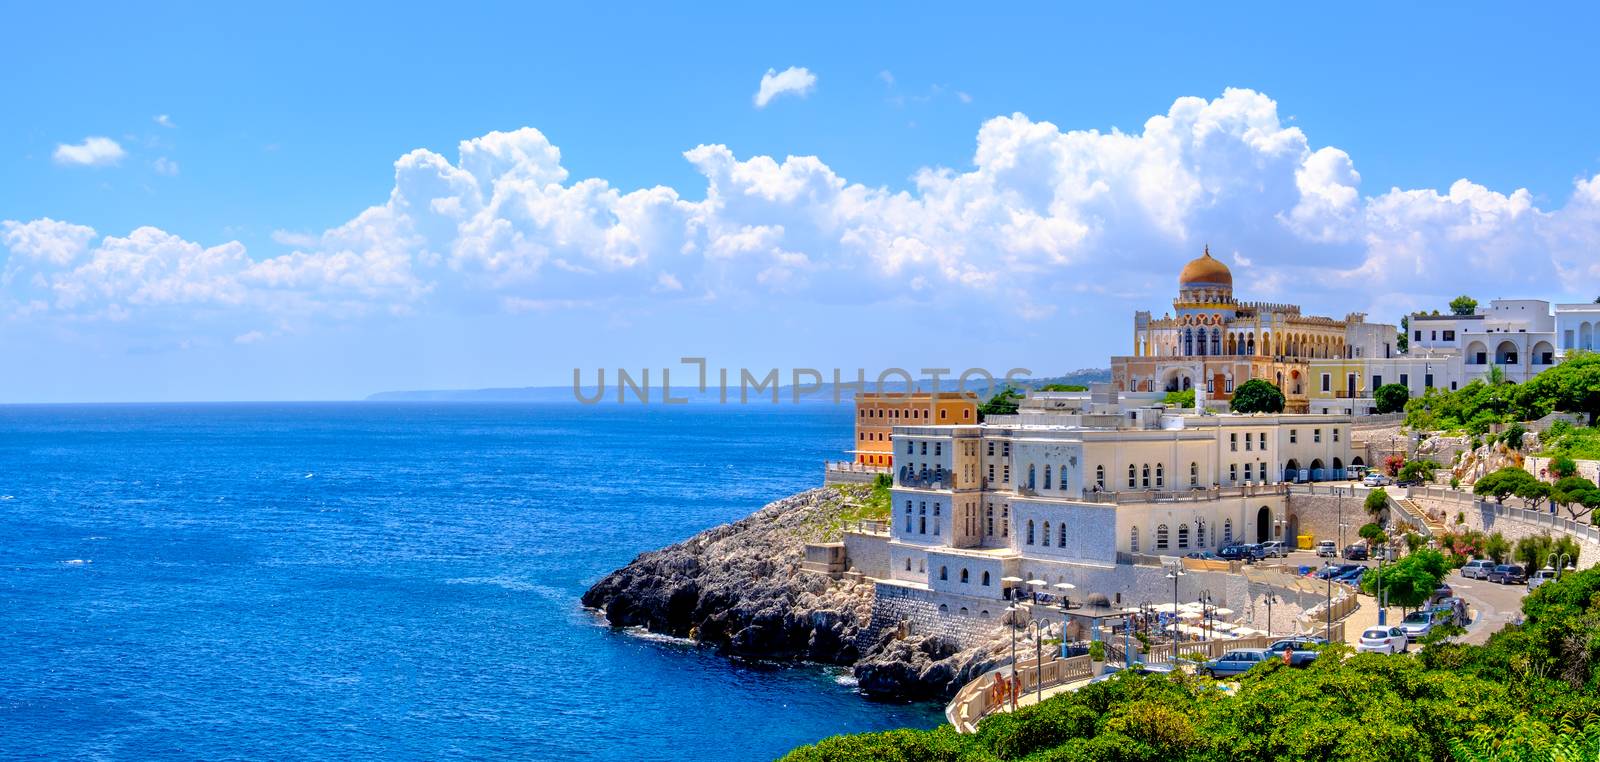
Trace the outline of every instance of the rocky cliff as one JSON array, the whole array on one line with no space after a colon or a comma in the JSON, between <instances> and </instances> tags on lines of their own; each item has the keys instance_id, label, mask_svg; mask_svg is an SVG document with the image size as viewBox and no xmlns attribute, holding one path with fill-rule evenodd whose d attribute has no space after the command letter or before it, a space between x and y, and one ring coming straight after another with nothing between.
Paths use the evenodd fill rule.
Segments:
<instances>
[{"instance_id":1,"label":"rocky cliff","mask_svg":"<svg viewBox=\"0 0 1600 762\"><path fill-rule=\"evenodd\" d=\"M775 502L737 522L709 529L679 544L643 554L597 583L583 595L583 604L600 612L613 627L642 627L652 632L687 637L739 658L852 665L863 693L881 699L940 699L998 663L999 642L964 650L951 639L937 635L906 637L891 629L869 644L858 641L871 620L874 587L870 581L838 580L802 571L805 543L826 539L837 532L852 500L839 487L828 487L804 492Z\"/></svg>"}]
</instances>

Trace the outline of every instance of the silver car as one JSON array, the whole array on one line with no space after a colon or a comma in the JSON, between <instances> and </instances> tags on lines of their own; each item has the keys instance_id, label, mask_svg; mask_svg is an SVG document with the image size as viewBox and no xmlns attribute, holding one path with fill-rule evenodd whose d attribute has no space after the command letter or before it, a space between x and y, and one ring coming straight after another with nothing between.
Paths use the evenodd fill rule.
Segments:
<instances>
[{"instance_id":1,"label":"silver car","mask_svg":"<svg viewBox=\"0 0 1600 762\"><path fill-rule=\"evenodd\" d=\"M1399 627L1372 627L1363 631L1356 649L1358 653L1374 653L1395 654L1407 652L1409 642L1406 633Z\"/></svg>"},{"instance_id":2,"label":"silver car","mask_svg":"<svg viewBox=\"0 0 1600 762\"><path fill-rule=\"evenodd\" d=\"M1242 674L1268 659L1267 649L1261 648L1233 649L1215 659L1204 662L1199 668L1200 673L1215 677L1226 677Z\"/></svg>"},{"instance_id":3,"label":"silver car","mask_svg":"<svg viewBox=\"0 0 1600 762\"><path fill-rule=\"evenodd\" d=\"M1496 565L1494 561L1487 559L1476 559L1467 562L1460 570L1462 576L1471 579L1486 579Z\"/></svg>"},{"instance_id":4,"label":"silver car","mask_svg":"<svg viewBox=\"0 0 1600 762\"><path fill-rule=\"evenodd\" d=\"M1536 571L1530 576L1527 585L1527 589L1531 592L1543 584L1556 578L1556 573L1555 569L1545 568Z\"/></svg>"}]
</instances>

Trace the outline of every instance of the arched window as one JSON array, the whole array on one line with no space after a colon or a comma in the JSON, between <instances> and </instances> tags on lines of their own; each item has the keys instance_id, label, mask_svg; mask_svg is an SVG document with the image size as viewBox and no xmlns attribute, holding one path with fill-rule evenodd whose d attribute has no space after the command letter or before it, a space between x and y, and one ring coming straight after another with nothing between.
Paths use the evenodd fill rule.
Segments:
<instances>
[{"instance_id":1,"label":"arched window","mask_svg":"<svg viewBox=\"0 0 1600 762\"><path fill-rule=\"evenodd\" d=\"M968 584L970 580L969 575L969 570L966 568L962 568L960 576L960 582L964 584Z\"/></svg>"},{"instance_id":2,"label":"arched window","mask_svg":"<svg viewBox=\"0 0 1600 762\"><path fill-rule=\"evenodd\" d=\"M1221 355L1221 342L1219 329L1213 328L1211 334L1211 355Z\"/></svg>"},{"instance_id":3,"label":"arched window","mask_svg":"<svg viewBox=\"0 0 1600 762\"><path fill-rule=\"evenodd\" d=\"M1223 529L1223 545L1229 545L1233 543L1233 527L1231 519L1225 519Z\"/></svg>"},{"instance_id":4,"label":"arched window","mask_svg":"<svg viewBox=\"0 0 1600 762\"><path fill-rule=\"evenodd\" d=\"M1027 486L1030 490L1035 489L1035 468L1033 464L1029 464L1028 471Z\"/></svg>"},{"instance_id":5,"label":"arched window","mask_svg":"<svg viewBox=\"0 0 1600 762\"><path fill-rule=\"evenodd\" d=\"M1151 472L1150 465L1147 463L1142 466L1142 480L1141 484L1143 488L1148 489L1150 486L1150 480Z\"/></svg>"},{"instance_id":6,"label":"arched window","mask_svg":"<svg viewBox=\"0 0 1600 762\"><path fill-rule=\"evenodd\" d=\"M1095 480L1096 486L1101 490L1106 489L1105 470L1103 466L1097 465L1095 469Z\"/></svg>"},{"instance_id":7,"label":"arched window","mask_svg":"<svg viewBox=\"0 0 1600 762\"><path fill-rule=\"evenodd\" d=\"M1169 546L1169 530L1167 524L1159 524L1156 530L1156 541L1155 548L1158 550L1166 550Z\"/></svg>"},{"instance_id":8,"label":"arched window","mask_svg":"<svg viewBox=\"0 0 1600 762\"><path fill-rule=\"evenodd\" d=\"M912 501L906 501L904 510L905 522L905 530L908 534L913 531L912 516Z\"/></svg>"},{"instance_id":9,"label":"arched window","mask_svg":"<svg viewBox=\"0 0 1600 762\"><path fill-rule=\"evenodd\" d=\"M1184 523L1179 525L1177 537L1178 543L1178 548L1186 550L1189 546L1189 541L1190 533L1188 524Z\"/></svg>"},{"instance_id":10,"label":"arched window","mask_svg":"<svg viewBox=\"0 0 1600 762\"><path fill-rule=\"evenodd\" d=\"M991 579L990 572L984 571L981 577L981 586L991 586ZM984 612L985 617L988 612Z\"/></svg>"},{"instance_id":11,"label":"arched window","mask_svg":"<svg viewBox=\"0 0 1600 762\"><path fill-rule=\"evenodd\" d=\"M1192 462L1190 470L1190 486L1195 487L1199 485L1199 471L1197 462Z\"/></svg>"},{"instance_id":12,"label":"arched window","mask_svg":"<svg viewBox=\"0 0 1600 762\"><path fill-rule=\"evenodd\" d=\"M1064 491L1068 489L1068 473L1066 464L1063 464L1058 467L1058 473L1059 477L1058 488Z\"/></svg>"},{"instance_id":13,"label":"arched window","mask_svg":"<svg viewBox=\"0 0 1600 762\"><path fill-rule=\"evenodd\" d=\"M1206 525L1204 519L1197 519L1196 526L1196 546L1202 548L1206 547Z\"/></svg>"},{"instance_id":14,"label":"arched window","mask_svg":"<svg viewBox=\"0 0 1600 762\"><path fill-rule=\"evenodd\" d=\"M939 579L943 581L948 579L948 573L947 567L941 565L940 570Z\"/></svg>"},{"instance_id":15,"label":"arched window","mask_svg":"<svg viewBox=\"0 0 1600 762\"><path fill-rule=\"evenodd\" d=\"M1139 530L1137 526L1132 526L1130 529L1130 552L1136 553L1139 552Z\"/></svg>"},{"instance_id":16,"label":"arched window","mask_svg":"<svg viewBox=\"0 0 1600 762\"><path fill-rule=\"evenodd\" d=\"M1031 519L1027 521L1026 540L1026 544L1031 545L1035 544L1034 523Z\"/></svg>"},{"instance_id":17,"label":"arched window","mask_svg":"<svg viewBox=\"0 0 1600 762\"><path fill-rule=\"evenodd\" d=\"M1051 527L1050 522L1047 521L1043 523L1042 532L1042 545L1048 548L1051 544Z\"/></svg>"},{"instance_id":18,"label":"arched window","mask_svg":"<svg viewBox=\"0 0 1600 762\"><path fill-rule=\"evenodd\" d=\"M995 518L993 504L989 503L986 510L987 526L987 535L992 537L995 533Z\"/></svg>"},{"instance_id":19,"label":"arched window","mask_svg":"<svg viewBox=\"0 0 1600 762\"><path fill-rule=\"evenodd\" d=\"M1164 464L1160 463L1156 464L1155 477L1155 486L1159 489L1164 487Z\"/></svg>"},{"instance_id":20,"label":"arched window","mask_svg":"<svg viewBox=\"0 0 1600 762\"><path fill-rule=\"evenodd\" d=\"M1133 490L1137 485L1137 467L1131 463L1128 467L1128 488Z\"/></svg>"},{"instance_id":21,"label":"arched window","mask_svg":"<svg viewBox=\"0 0 1600 762\"><path fill-rule=\"evenodd\" d=\"M1044 466L1042 488L1047 490L1052 488L1052 467L1048 464Z\"/></svg>"},{"instance_id":22,"label":"arched window","mask_svg":"<svg viewBox=\"0 0 1600 762\"><path fill-rule=\"evenodd\" d=\"M947 604L940 604L939 611L940 615L948 615L949 611Z\"/></svg>"},{"instance_id":23,"label":"arched window","mask_svg":"<svg viewBox=\"0 0 1600 762\"><path fill-rule=\"evenodd\" d=\"M1067 526L1065 522L1063 522L1058 525L1058 547L1065 547L1067 535Z\"/></svg>"},{"instance_id":24,"label":"arched window","mask_svg":"<svg viewBox=\"0 0 1600 762\"><path fill-rule=\"evenodd\" d=\"M912 568L912 561L910 557L907 557L905 563L905 571L910 572Z\"/></svg>"}]
</instances>

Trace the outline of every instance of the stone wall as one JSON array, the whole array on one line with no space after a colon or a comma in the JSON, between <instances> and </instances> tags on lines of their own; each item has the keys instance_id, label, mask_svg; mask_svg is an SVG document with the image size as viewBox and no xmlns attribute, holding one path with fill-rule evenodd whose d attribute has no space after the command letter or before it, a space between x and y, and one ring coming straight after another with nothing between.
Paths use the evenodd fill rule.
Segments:
<instances>
[{"instance_id":1,"label":"stone wall","mask_svg":"<svg viewBox=\"0 0 1600 762\"><path fill-rule=\"evenodd\" d=\"M1343 544L1353 543L1357 538L1356 531L1370 520L1362 507L1365 495L1362 491L1350 489L1342 496L1319 494L1314 495L1291 493L1288 499L1288 514L1297 520L1299 534L1312 534L1315 541L1330 540L1337 542L1341 539L1338 527L1341 522L1348 525L1343 534Z\"/></svg>"},{"instance_id":2,"label":"stone wall","mask_svg":"<svg viewBox=\"0 0 1600 762\"><path fill-rule=\"evenodd\" d=\"M1527 457L1524 461L1524 469L1535 476L1548 481L1553 481L1554 477L1547 472L1552 459L1544 457ZM1600 461L1592 460L1575 460L1578 475L1593 482L1600 483Z\"/></svg>"},{"instance_id":3,"label":"stone wall","mask_svg":"<svg viewBox=\"0 0 1600 762\"><path fill-rule=\"evenodd\" d=\"M889 535L884 535L846 531L843 537L847 557L846 568L873 578L886 578L890 576L890 565L888 545Z\"/></svg>"},{"instance_id":4,"label":"stone wall","mask_svg":"<svg viewBox=\"0 0 1600 762\"><path fill-rule=\"evenodd\" d=\"M1498 532L1513 544L1524 537L1565 534L1574 538L1580 547L1580 566L1592 565L1600 561L1600 543L1593 540L1600 533L1586 532L1587 536L1577 535L1540 523L1538 519L1524 520L1514 515L1500 515L1492 501L1480 501L1468 493L1442 490L1430 490L1425 493L1417 491L1412 499L1427 510L1441 510L1445 513L1447 530L1472 529L1489 533ZM1459 512L1465 523L1457 524L1455 520Z\"/></svg>"},{"instance_id":5,"label":"stone wall","mask_svg":"<svg viewBox=\"0 0 1600 762\"><path fill-rule=\"evenodd\" d=\"M990 640L1002 620L1007 602L995 600L987 601L911 587L891 582L879 581L875 586L875 595L870 624L861 630L857 643L863 653L885 630L905 626L907 636L946 634L956 639L964 649Z\"/></svg>"}]
</instances>

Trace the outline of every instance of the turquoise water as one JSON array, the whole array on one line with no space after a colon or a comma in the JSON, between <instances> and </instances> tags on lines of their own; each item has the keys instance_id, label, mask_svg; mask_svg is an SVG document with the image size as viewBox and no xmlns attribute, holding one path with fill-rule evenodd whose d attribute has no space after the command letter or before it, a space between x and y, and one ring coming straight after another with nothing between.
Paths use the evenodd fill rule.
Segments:
<instances>
[{"instance_id":1,"label":"turquoise water","mask_svg":"<svg viewBox=\"0 0 1600 762\"><path fill-rule=\"evenodd\" d=\"M858 698L842 670L738 664L685 644L614 633L577 606L586 586L640 552L667 544L819 482L820 462L850 445L850 414L842 408L585 408L572 405L361 404L0 407L0 758L99 759L765 759L834 733L937 724L936 707L876 705Z\"/></svg>"}]
</instances>

